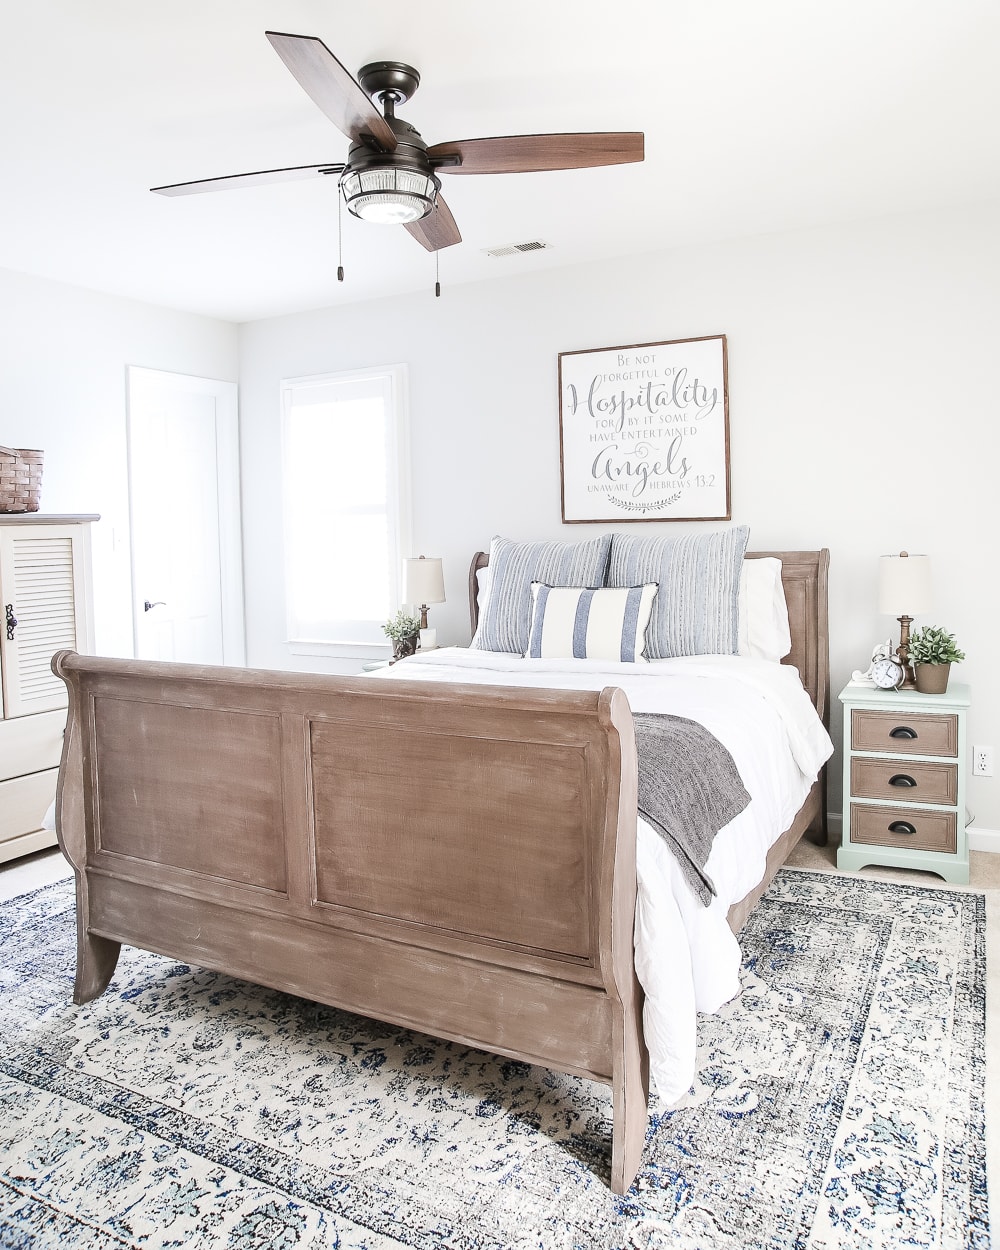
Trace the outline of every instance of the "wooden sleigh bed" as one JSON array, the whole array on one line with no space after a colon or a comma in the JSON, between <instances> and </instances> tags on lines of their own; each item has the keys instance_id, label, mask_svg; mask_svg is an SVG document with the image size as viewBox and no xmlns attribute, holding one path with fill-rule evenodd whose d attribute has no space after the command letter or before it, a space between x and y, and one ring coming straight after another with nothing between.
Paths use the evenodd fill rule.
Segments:
<instances>
[{"instance_id":1,"label":"wooden sleigh bed","mask_svg":"<svg viewBox=\"0 0 1000 1250\"><path fill-rule=\"evenodd\" d=\"M636 750L630 710L622 690L559 691L405 680L384 681L96 658L62 650L52 661L69 690L69 715L57 795L57 837L76 877L78 942L74 1001L82 1004L100 995L112 979L122 943L465 1044L610 1084L613 1094L611 1188L624 1194L638 1170L647 1126L648 1062L642 1030L642 992L634 972L633 931L636 901ZM792 637L790 657L825 723L829 696L826 590L828 552L779 552ZM822 777L769 855L765 879L728 913L735 931L807 827L826 840Z\"/></svg>"}]
</instances>

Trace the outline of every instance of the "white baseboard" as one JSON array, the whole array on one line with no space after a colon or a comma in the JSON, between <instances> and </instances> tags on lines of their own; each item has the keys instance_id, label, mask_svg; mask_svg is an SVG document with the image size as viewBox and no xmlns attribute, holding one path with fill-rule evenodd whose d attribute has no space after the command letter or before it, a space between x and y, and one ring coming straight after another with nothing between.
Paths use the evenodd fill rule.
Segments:
<instances>
[{"instance_id":1,"label":"white baseboard","mask_svg":"<svg viewBox=\"0 0 1000 1250\"><path fill-rule=\"evenodd\" d=\"M987 852L1000 854L1000 830L981 828L977 829L974 825L968 828L968 842L971 850Z\"/></svg>"},{"instance_id":2,"label":"white baseboard","mask_svg":"<svg viewBox=\"0 0 1000 1250\"><path fill-rule=\"evenodd\" d=\"M973 824L968 827L968 843L971 850L1000 854L1000 830L978 828ZM832 812L827 815L830 835L841 836L843 824L841 813Z\"/></svg>"}]
</instances>

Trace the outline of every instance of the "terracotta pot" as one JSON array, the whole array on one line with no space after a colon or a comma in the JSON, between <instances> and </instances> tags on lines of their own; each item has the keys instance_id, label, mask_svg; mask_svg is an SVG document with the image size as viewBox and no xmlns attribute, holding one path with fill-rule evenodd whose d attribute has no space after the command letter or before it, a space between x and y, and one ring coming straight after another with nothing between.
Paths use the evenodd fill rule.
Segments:
<instances>
[{"instance_id":1,"label":"terracotta pot","mask_svg":"<svg viewBox=\"0 0 1000 1250\"><path fill-rule=\"evenodd\" d=\"M944 664L916 664L914 668L916 688L918 692L926 694L942 694L946 692L948 684L951 663Z\"/></svg>"}]
</instances>

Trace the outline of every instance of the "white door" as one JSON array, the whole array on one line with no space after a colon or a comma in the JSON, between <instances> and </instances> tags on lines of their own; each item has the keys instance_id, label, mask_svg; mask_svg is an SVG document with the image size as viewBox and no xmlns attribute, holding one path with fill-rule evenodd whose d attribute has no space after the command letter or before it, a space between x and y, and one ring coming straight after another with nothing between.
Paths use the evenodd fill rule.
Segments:
<instances>
[{"instance_id":1,"label":"white door","mask_svg":"<svg viewBox=\"0 0 1000 1250\"><path fill-rule=\"evenodd\" d=\"M129 483L136 657L213 664L245 664L239 498L239 474L236 387L233 383L128 367Z\"/></svg>"}]
</instances>

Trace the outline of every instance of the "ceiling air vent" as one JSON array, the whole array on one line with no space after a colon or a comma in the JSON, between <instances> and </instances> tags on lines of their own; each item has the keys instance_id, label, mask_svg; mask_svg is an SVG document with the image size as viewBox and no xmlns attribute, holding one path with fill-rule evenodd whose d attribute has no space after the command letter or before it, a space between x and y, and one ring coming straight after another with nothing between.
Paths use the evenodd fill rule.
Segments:
<instances>
[{"instance_id":1,"label":"ceiling air vent","mask_svg":"<svg viewBox=\"0 0 1000 1250\"><path fill-rule=\"evenodd\" d=\"M537 240L496 247L483 250L488 256L498 258L512 256L522 253L527 253L550 248L550 244Z\"/></svg>"}]
</instances>

